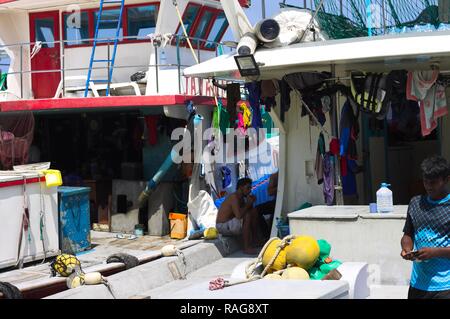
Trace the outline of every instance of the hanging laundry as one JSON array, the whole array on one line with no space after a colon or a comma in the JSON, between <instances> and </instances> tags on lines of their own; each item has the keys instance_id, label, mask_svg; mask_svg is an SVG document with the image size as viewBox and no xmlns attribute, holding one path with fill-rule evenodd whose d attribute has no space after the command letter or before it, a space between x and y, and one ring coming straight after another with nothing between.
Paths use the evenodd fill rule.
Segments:
<instances>
[{"instance_id":1,"label":"hanging laundry","mask_svg":"<svg viewBox=\"0 0 450 319\"><path fill-rule=\"evenodd\" d=\"M251 117L252 115L247 101L242 101L242 100L238 102L239 109L240 111L238 114L238 130L244 135L246 134L247 130L248 126L249 128L251 124Z\"/></svg>"},{"instance_id":2,"label":"hanging laundry","mask_svg":"<svg viewBox=\"0 0 450 319\"><path fill-rule=\"evenodd\" d=\"M226 136L228 128L230 128L230 116L227 110L223 107L222 100L220 99L218 99L219 108L220 113L219 120L219 127L223 135Z\"/></svg>"},{"instance_id":3,"label":"hanging laundry","mask_svg":"<svg viewBox=\"0 0 450 319\"><path fill-rule=\"evenodd\" d=\"M274 126L273 123L273 121L270 115L267 111L266 108L268 106L265 106L262 110L262 118L263 128L265 128L268 135L272 134L272 130Z\"/></svg>"},{"instance_id":4,"label":"hanging laundry","mask_svg":"<svg viewBox=\"0 0 450 319\"><path fill-rule=\"evenodd\" d=\"M265 107L266 112L270 112L272 107L276 107L276 102L275 98L279 91L279 89L276 85L275 83L279 83L272 80L265 80L261 81L261 92L260 101Z\"/></svg>"},{"instance_id":5,"label":"hanging laundry","mask_svg":"<svg viewBox=\"0 0 450 319\"><path fill-rule=\"evenodd\" d=\"M323 172L323 164L325 152L325 142L323 133L320 133L318 141L317 151L316 155L315 168L316 175L318 182L319 185L323 183L324 179Z\"/></svg>"},{"instance_id":6,"label":"hanging laundry","mask_svg":"<svg viewBox=\"0 0 450 319\"><path fill-rule=\"evenodd\" d=\"M420 115L422 134L424 136L431 134L433 130L437 128L437 121L439 117L442 117L448 114L447 101L446 97L445 88L443 85L436 84L429 91L429 92L424 100L420 102Z\"/></svg>"},{"instance_id":7,"label":"hanging laundry","mask_svg":"<svg viewBox=\"0 0 450 319\"><path fill-rule=\"evenodd\" d=\"M224 189L231 185L231 171L227 166L223 166L221 169L222 179L222 188Z\"/></svg>"},{"instance_id":8,"label":"hanging laundry","mask_svg":"<svg viewBox=\"0 0 450 319\"><path fill-rule=\"evenodd\" d=\"M347 157L344 155L340 157L340 173L342 177L347 176L348 171L347 164Z\"/></svg>"},{"instance_id":9,"label":"hanging laundry","mask_svg":"<svg viewBox=\"0 0 450 319\"><path fill-rule=\"evenodd\" d=\"M262 126L261 110L261 106L259 102L260 101L261 91L260 84L257 82L250 82L252 83L247 83L245 86L249 93L249 101L251 106L252 114L252 121L251 126L256 129L261 128Z\"/></svg>"},{"instance_id":10,"label":"hanging laundry","mask_svg":"<svg viewBox=\"0 0 450 319\"><path fill-rule=\"evenodd\" d=\"M340 156L346 156L351 159L357 159L357 148L356 141L358 137L359 133L359 129L358 118L355 114L351 105L348 98L342 109L339 127L340 127Z\"/></svg>"},{"instance_id":11,"label":"hanging laundry","mask_svg":"<svg viewBox=\"0 0 450 319\"><path fill-rule=\"evenodd\" d=\"M157 144L157 139L158 135L157 126L159 116L151 115L149 116L145 116L145 120L147 131L147 138L148 144L153 146Z\"/></svg>"},{"instance_id":12,"label":"hanging laundry","mask_svg":"<svg viewBox=\"0 0 450 319\"><path fill-rule=\"evenodd\" d=\"M428 136L437 126L437 119L448 114L447 101L445 91L445 86L435 82L438 80L439 70L433 70L431 71L416 71L408 73L407 90L407 99L415 101L419 101L420 113L420 117L422 136Z\"/></svg>"},{"instance_id":13,"label":"hanging laundry","mask_svg":"<svg viewBox=\"0 0 450 319\"><path fill-rule=\"evenodd\" d=\"M407 99L410 100L417 101L425 99L429 90L435 83L438 78L439 74L439 70L431 70L429 71L418 71L408 72L407 85Z\"/></svg>"},{"instance_id":14,"label":"hanging laundry","mask_svg":"<svg viewBox=\"0 0 450 319\"><path fill-rule=\"evenodd\" d=\"M340 151L340 147L339 140L336 138L332 138L330 142L330 147L329 145L330 151L330 153L334 156L338 155Z\"/></svg>"},{"instance_id":15,"label":"hanging laundry","mask_svg":"<svg viewBox=\"0 0 450 319\"><path fill-rule=\"evenodd\" d=\"M237 102L241 99L240 84L238 83L230 83L232 84L227 84L226 90L227 94L227 106L226 108L230 116L230 121L232 125L233 129L235 126L235 124L237 120L237 115L236 108Z\"/></svg>"},{"instance_id":16,"label":"hanging laundry","mask_svg":"<svg viewBox=\"0 0 450 319\"><path fill-rule=\"evenodd\" d=\"M285 119L285 112L289 111L290 105L291 103L290 94L292 90L288 84L284 80L280 80L282 81L279 81L280 93L280 119L283 123Z\"/></svg>"},{"instance_id":17,"label":"hanging laundry","mask_svg":"<svg viewBox=\"0 0 450 319\"><path fill-rule=\"evenodd\" d=\"M347 169L346 174L342 176L343 195L348 196L357 195L357 186L356 179L355 175L358 169L358 165L357 165L356 161L345 158L346 163L345 165Z\"/></svg>"},{"instance_id":18,"label":"hanging laundry","mask_svg":"<svg viewBox=\"0 0 450 319\"><path fill-rule=\"evenodd\" d=\"M292 84L292 88L300 91L304 95L305 93L314 92L321 88L327 79L331 78L331 72L298 72L296 73L289 74L284 77L287 81L287 82Z\"/></svg>"},{"instance_id":19,"label":"hanging laundry","mask_svg":"<svg viewBox=\"0 0 450 319\"><path fill-rule=\"evenodd\" d=\"M323 192L325 201L328 206L332 206L334 201L334 172L333 157L330 153L326 153L324 156L323 167L323 178L324 176Z\"/></svg>"}]
</instances>

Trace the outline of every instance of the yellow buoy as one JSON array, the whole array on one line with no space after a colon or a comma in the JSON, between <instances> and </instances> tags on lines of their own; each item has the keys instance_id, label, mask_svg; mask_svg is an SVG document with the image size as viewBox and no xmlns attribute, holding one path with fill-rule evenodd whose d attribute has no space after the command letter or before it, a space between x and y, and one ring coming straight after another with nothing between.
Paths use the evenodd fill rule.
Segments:
<instances>
[{"instance_id":1,"label":"yellow buoy","mask_svg":"<svg viewBox=\"0 0 450 319\"><path fill-rule=\"evenodd\" d=\"M277 239L273 240L268 246L263 255L262 262L263 266L265 267L268 265L272 258L275 254L277 250L278 245L281 243L281 240L277 238ZM271 267L268 271L268 273L284 269L286 266L286 251L284 247L280 252L278 256Z\"/></svg>"},{"instance_id":2,"label":"yellow buoy","mask_svg":"<svg viewBox=\"0 0 450 319\"><path fill-rule=\"evenodd\" d=\"M281 277L282 279L301 280L309 280L310 278L308 273L305 269L298 267L290 267L292 268L287 268L283 273Z\"/></svg>"},{"instance_id":3,"label":"yellow buoy","mask_svg":"<svg viewBox=\"0 0 450 319\"><path fill-rule=\"evenodd\" d=\"M280 280L283 278L279 275L275 274L269 274L263 277L265 278L262 279L276 280Z\"/></svg>"},{"instance_id":4,"label":"yellow buoy","mask_svg":"<svg viewBox=\"0 0 450 319\"><path fill-rule=\"evenodd\" d=\"M218 230L214 227L209 227L211 228L208 228L204 231L204 235L205 239L212 240L217 238L218 236Z\"/></svg>"},{"instance_id":5,"label":"yellow buoy","mask_svg":"<svg viewBox=\"0 0 450 319\"><path fill-rule=\"evenodd\" d=\"M292 240L289 246L286 247L286 258L287 264L297 266L306 270L309 270L316 262L320 254L320 248L318 244L316 239L310 236L299 236Z\"/></svg>"}]
</instances>

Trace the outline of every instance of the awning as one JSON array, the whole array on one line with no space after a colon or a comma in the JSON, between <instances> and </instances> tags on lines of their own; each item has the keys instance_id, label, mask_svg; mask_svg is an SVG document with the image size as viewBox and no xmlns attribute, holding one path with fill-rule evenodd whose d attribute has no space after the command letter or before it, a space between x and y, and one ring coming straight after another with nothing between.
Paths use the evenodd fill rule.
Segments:
<instances>
[{"instance_id":1,"label":"awning","mask_svg":"<svg viewBox=\"0 0 450 319\"><path fill-rule=\"evenodd\" d=\"M271 49L261 48L255 54L256 61L261 64L261 79L267 79L280 78L286 74L295 72L318 71L329 70L330 65L334 64L338 70L385 71L395 69L429 69L431 64L438 63L441 70L450 70L450 31L437 31L426 33L415 33L358 38L299 44ZM241 79L232 53L230 53L184 69L184 75L189 77L235 79Z\"/></svg>"}]
</instances>

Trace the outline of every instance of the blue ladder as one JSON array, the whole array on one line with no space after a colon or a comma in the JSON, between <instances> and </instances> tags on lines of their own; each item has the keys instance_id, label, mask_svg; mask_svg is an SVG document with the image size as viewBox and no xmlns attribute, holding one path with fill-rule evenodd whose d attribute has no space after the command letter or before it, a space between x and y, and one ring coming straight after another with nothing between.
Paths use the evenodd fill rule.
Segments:
<instances>
[{"instance_id":1,"label":"blue ladder","mask_svg":"<svg viewBox=\"0 0 450 319\"><path fill-rule=\"evenodd\" d=\"M122 17L124 8L124 4L125 0L100 0L100 5L98 14L97 19L93 44L87 78L85 90L84 97L87 97L89 90L90 82L97 83L107 83L106 96L109 96L110 90L110 85L112 77L116 55L118 43L122 21ZM104 22L112 23L117 22L116 33L114 41L102 39L98 39L98 34L101 23L106 23ZM95 54L97 46L97 43L110 43L113 42L114 44L112 56L105 59L95 59ZM91 80L92 72L93 67L94 63L108 63L108 78L106 79ZM119 16L117 20L102 20L103 13L105 4L120 4L120 11Z\"/></svg>"}]
</instances>

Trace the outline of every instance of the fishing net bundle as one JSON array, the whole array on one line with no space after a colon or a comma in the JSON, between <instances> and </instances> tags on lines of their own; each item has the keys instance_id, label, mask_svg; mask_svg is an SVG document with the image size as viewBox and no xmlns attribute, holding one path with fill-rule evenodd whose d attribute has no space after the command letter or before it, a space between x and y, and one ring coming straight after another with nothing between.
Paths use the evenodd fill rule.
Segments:
<instances>
[{"instance_id":1,"label":"fishing net bundle","mask_svg":"<svg viewBox=\"0 0 450 319\"><path fill-rule=\"evenodd\" d=\"M329 0L324 0L317 15L317 19L322 30L326 32L330 39L338 39L358 37L362 37L370 35L378 35L387 33L387 29L394 27L399 28L420 25L430 24L437 28L441 22L448 22L444 11L445 9L440 0ZM319 6L322 0L315 0L307 8L315 11ZM292 6L285 4L280 6Z\"/></svg>"},{"instance_id":2,"label":"fishing net bundle","mask_svg":"<svg viewBox=\"0 0 450 319\"><path fill-rule=\"evenodd\" d=\"M27 163L28 159L29 151L33 138L35 122L34 117L32 112L25 112L20 114L4 114L0 115L0 160L3 170L11 170L14 165L22 165Z\"/></svg>"}]
</instances>

